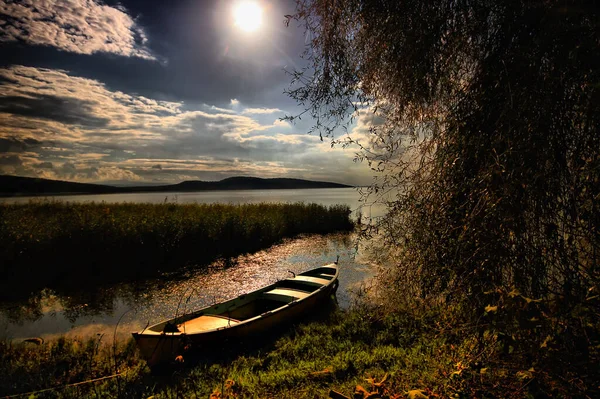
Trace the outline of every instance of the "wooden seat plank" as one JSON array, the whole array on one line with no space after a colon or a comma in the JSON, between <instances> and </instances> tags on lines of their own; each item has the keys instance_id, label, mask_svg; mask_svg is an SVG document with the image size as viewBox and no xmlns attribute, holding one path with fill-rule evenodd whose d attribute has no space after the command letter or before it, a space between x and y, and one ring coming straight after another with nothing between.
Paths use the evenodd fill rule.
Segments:
<instances>
[{"instance_id":1,"label":"wooden seat plank","mask_svg":"<svg viewBox=\"0 0 600 399\"><path fill-rule=\"evenodd\" d=\"M296 299L301 299L305 298L311 294L308 292L301 291L292 289L281 288L277 288L275 289L274 289L264 293L265 296L272 295L281 296L292 297Z\"/></svg>"},{"instance_id":2,"label":"wooden seat plank","mask_svg":"<svg viewBox=\"0 0 600 399\"><path fill-rule=\"evenodd\" d=\"M307 276L300 276L300 275L293 278L288 279L293 280L306 282L319 284L320 285L324 285L328 284L330 280L329 280L322 278Z\"/></svg>"}]
</instances>

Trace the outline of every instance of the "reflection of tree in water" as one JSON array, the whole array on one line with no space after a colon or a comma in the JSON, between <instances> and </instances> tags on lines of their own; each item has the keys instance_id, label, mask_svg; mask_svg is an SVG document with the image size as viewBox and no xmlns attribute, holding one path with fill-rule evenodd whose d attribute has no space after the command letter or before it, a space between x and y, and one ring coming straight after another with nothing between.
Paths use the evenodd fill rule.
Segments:
<instances>
[{"instance_id":1,"label":"reflection of tree in water","mask_svg":"<svg viewBox=\"0 0 600 399\"><path fill-rule=\"evenodd\" d=\"M31 295L27 300L0 303L0 311L9 322L20 325L39 320L44 316L60 313L70 322L74 323L80 318L105 315L112 316L121 304L130 309L138 309L149 305L163 303L166 307L172 306L175 313L179 301L182 307L188 306L186 302L189 298L198 296L198 277L215 274L232 267L239 266L247 270L257 268L266 272L276 268L276 264L284 259L293 263L302 263L307 255L318 255L324 251L331 257L330 261L334 261L337 254L354 247L354 237L349 234L331 234L324 236L304 236L284 241L265 250L228 259L220 259L208 265L192 264L175 272L166 273L159 277L118 284L92 287L71 284L67 287L53 290L46 289ZM181 296L174 299L170 297L180 291ZM157 295L168 295L168 298L157 298ZM213 285L208 279L201 277L208 284ZM245 278L243 272L238 278Z\"/></svg>"},{"instance_id":2,"label":"reflection of tree in water","mask_svg":"<svg viewBox=\"0 0 600 399\"><path fill-rule=\"evenodd\" d=\"M27 322L32 322L38 320L43 316L42 305L42 301L46 295L42 291L40 293L33 295L26 301L15 303L12 302L0 304L0 311L10 322L21 325Z\"/></svg>"},{"instance_id":3,"label":"reflection of tree in water","mask_svg":"<svg viewBox=\"0 0 600 399\"><path fill-rule=\"evenodd\" d=\"M105 287L92 290L71 291L67 294L46 289L29 297L26 301L5 303L0 304L0 311L9 322L21 325L28 322L34 322L46 315L53 315L60 311L67 320L74 323L78 318L102 315L112 315L115 308L115 300L118 298L124 302L133 305L140 300L144 292L140 286L135 284L127 285L123 284L117 287Z\"/></svg>"},{"instance_id":4,"label":"reflection of tree in water","mask_svg":"<svg viewBox=\"0 0 600 399\"><path fill-rule=\"evenodd\" d=\"M63 313L66 319L73 323L78 319L82 317L91 316L102 314L112 314L114 307L114 303L115 297L114 290L105 288L96 290L79 292L68 296L61 297L61 302L64 308Z\"/></svg>"},{"instance_id":5,"label":"reflection of tree in water","mask_svg":"<svg viewBox=\"0 0 600 399\"><path fill-rule=\"evenodd\" d=\"M102 315L113 315L117 307L116 303L117 299L130 308L135 308L142 304L152 302L158 279L117 285L110 287L105 287L94 290L88 290L71 294L60 298L65 318L71 322L75 322L79 318Z\"/></svg>"}]
</instances>

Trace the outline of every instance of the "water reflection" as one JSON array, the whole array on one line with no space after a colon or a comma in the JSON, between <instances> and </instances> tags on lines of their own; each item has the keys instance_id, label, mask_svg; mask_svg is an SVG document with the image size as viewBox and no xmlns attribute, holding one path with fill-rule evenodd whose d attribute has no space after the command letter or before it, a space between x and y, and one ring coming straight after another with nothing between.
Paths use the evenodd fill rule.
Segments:
<instances>
[{"instance_id":1,"label":"water reflection","mask_svg":"<svg viewBox=\"0 0 600 399\"><path fill-rule=\"evenodd\" d=\"M371 270L355 249L355 236L348 234L335 234L324 236L308 236L289 240L263 251L229 260L214 262L208 269L191 267L181 272L165 275L160 278L141 282L122 284L91 291L74 292L64 296L47 290L34 295L25 302L0 304L0 334L8 338L20 338L39 336L47 339L57 335L88 336L99 334L112 335L119 321L117 334L123 336L148 324L240 295L290 276L290 271L297 273L334 261L339 255L341 264L340 283L337 298L341 307L349 306L351 291L371 276Z\"/></svg>"}]
</instances>

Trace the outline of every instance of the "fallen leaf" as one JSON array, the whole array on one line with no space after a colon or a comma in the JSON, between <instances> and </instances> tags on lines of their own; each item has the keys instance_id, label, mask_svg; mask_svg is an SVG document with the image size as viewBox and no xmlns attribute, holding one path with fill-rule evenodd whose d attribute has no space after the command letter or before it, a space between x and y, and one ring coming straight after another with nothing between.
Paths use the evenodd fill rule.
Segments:
<instances>
[{"instance_id":1,"label":"fallen leaf","mask_svg":"<svg viewBox=\"0 0 600 399\"><path fill-rule=\"evenodd\" d=\"M547 344L552 341L552 340L551 336L548 335L540 346L540 348L545 348L549 345Z\"/></svg>"},{"instance_id":2,"label":"fallen leaf","mask_svg":"<svg viewBox=\"0 0 600 399\"><path fill-rule=\"evenodd\" d=\"M532 371L528 370L526 371L520 371L516 373L516 377L520 380L524 380L533 378L533 374Z\"/></svg>"},{"instance_id":3,"label":"fallen leaf","mask_svg":"<svg viewBox=\"0 0 600 399\"><path fill-rule=\"evenodd\" d=\"M353 399L364 399L370 394L366 389L359 385L357 385L354 391Z\"/></svg>"},{"instance_id":4,"label":"fallen leaf","mask_svg":"<svg viewBox=\"0 0 600 399\"><path fill-rule=\"evenodd\" d=\"M492 312L496 312L498 308L498 306L493 306L489 305L485 307L485 311L488 313Z\"/></svg>"},{"instance_id":5,"label":"fallen leaf","mask_svg":"<svg viewBox=\"0 0 600 399\"><path fill-rule=\"evenodd\" d=\"M451 378L455 376L460 376L460 375L462 372L462 370L457 370L459 371L455 371L450 374L450 376Z\"/></svg>"},{"instance_id":6,"label":"fallen leaf","mask_svg":"<svg viewBox=\"0 0 600 399\"><path fill-rule=\"evenodd\" d=\"M428 397L423 390L416 389L414 390L407 391L408 399L428 399Z\"/></svg>"},{"instance_id":7,"label":"fallen leaf","mask_svg":"<svg viewBox=\"0 0 600 399\"><path fill-rule=\"evenodd\" d=\"M538 303L542 301L541 299L533 299L526 297L523 296L523 300L524 298L527 303Z\"/></svg>"}]
</instances>

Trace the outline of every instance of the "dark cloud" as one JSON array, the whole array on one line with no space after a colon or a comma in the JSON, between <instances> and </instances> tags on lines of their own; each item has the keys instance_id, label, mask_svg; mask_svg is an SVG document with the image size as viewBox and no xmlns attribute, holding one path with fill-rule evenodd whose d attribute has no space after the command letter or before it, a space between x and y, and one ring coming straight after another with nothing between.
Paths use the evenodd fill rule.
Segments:
<instances>
[{"instance_id":1,"label":"dark cloud","mask_svg":"<svg viewBox=\"0 0 600 399\"><path fill-rule=\"evenodd\" d=\"M99 127L106 126L110 120L93 115L91 108L91 102L83 101L71 98L63 98L55 96L39 94L35 97L22 97L14 96L0 97L0 112L30 117L46 119L68 124L82 125L93 127Z\"/></svg>"},{"instance_id":2,"label":"dark cloud","mask_svg":"<svg viewBox=\"0 0 600 399\"><path fill-rule=\"evenodd\" d=\"M19 166L23 165L23 161L19 155L9 154L11 155L4 155L0 154L0 166Z\"/></svg>"},{"instance_id":3,"label":"dark cloud","mask_svg":"<svg viewBox=\"0 0 600 399\"><path fill-rule=\"evenodd\" d=\"M22 140L14 137L4 138L0 137L0 153L13 152L22 152L30 150L35 147L41 145L41 142L32 138L26 138Z\"/></svg>"},{"instance_id":4,"label":"dark cloud","mask_svg":"<svg viewBox=\"0 0 600 399\"><path fill-rule=\"evenodd\" d=\"M72 163L68 162L65 162L60 168L62 172L67 173L75 173L77 170L76 166Z\"/></svg>"},{"instance_id":5,"label":"dark cloud","mask_svg":"<svg viewBox=\"0 0 600 399\"><path fill-rule=\"evenodd\" d=\"M49 162L43 162L36 165L34 165L38 168L45 169L53 169L53 163Z\"/></svg>"}]
</instances>

